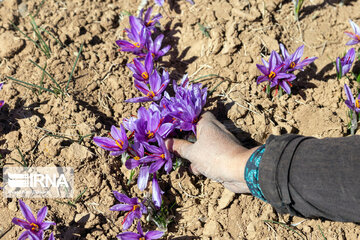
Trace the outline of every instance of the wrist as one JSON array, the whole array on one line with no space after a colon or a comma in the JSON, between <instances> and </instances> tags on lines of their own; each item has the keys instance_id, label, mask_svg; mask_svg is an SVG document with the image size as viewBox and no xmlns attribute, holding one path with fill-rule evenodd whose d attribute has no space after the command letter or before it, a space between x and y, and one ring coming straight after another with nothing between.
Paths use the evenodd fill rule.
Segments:
<instances>
[{"instance_id":1,"label":"wrist","mask_svg":"<svg viewBox=\"0 0 360 240\"><path fill-rule=\"evenodd\" d=\"M238 154L234 158L236 162L235 165L236 167L232 170L236 171L236 180L240 182L242 182L246 184L244 173L247 161L248 161L251 156L259 147L255 147L250 149L245 148L241 146L239 146L239 150Z\"/></svg>"}]
</instances>

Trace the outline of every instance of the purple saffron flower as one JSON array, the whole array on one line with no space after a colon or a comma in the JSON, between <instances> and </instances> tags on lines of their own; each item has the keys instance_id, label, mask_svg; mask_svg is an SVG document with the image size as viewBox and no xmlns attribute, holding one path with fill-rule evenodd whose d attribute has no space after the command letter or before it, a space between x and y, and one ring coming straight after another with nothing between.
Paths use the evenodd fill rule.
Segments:
<instances>
[{"instance_id":1,"label":"purple saffron flower","mask_svg":"<svg viewBox=\"0 0 360 240\"><path fill-rule=\"evenodd\" d=\"M159 170L162 166L164 166L164 170L168 173L171 171L172 167L172 162L171 155L167 148L166 147L164 140L158 135L156 135L156 139L158 143L159 147L145 143L145 147L148 151L152 153L151 155L144 157L147 161L151 161L154 162L150 165L149 172L150 174L154 173Z\"/></svg>"},{"instance_id":2,"label":"purple saffron flower","mask_svg":"<svg viewBox=\"0 0 360 240\"><path fill-rule=\"evenodd\" d=\"M148 53L143 64L137 58L133 59L134 64L127 64L127 65L132 71L134 73L133 76L136 80L146 82L144 83L148 83L149 79L149 76L152 75L154 65L153 60L151 53Z\"/></svg>"},{"instance_id":3,"label":"purple saffron flower","mask_svg":"<svg viewBox=\"0 0 360 240\"><path fill-rule=\"evenodd\" d=\"M345 100L345 104L347 105L349 109L358 113L360 112L360 93L357 98L358 99L354 99L354 97L350 89L346 83L344 86L344 87L347 98L347 100Z\"/></svg>"},{"instance_id":4,"label":"purple saffron flower","mask_svg":"<svg viewBox=\"0 0 360 240\"><path fill-rule=\"evenodd\" d=\"M340 78L350 71L352 65L355 59L355 53L356 53L354 48L351 48L346 54L343 58L338 57L336 60L336 69L338 74L338 78Z\"/></svg>"},{"instance_id":5,"label":"purple saffron flower","mask_svg":"<svg viewBox=\"0 0 360 240\"><path fill-rule=\"evenodd\" d=\"M146 207L143 203L138 201L138 198L130 198L124 194L120 193L116 191L113 191L115 198L120 202L125 204L117 204L110 208L111 211L127 211L127 214L126 214L122 224L123 224L123 230L125 230L129 228L133 222L135 218L136 218L140 219L142 215L147 213L147 211Z\"/></svg>"},{"instance_id":6,"label":"purple saffron flower","mask_svg":"<svg viewBox=\"0 0 360 240\"><path fill-rule=\"evenodd\" d=\"M24 220L14 217L11 222L22 227L27 230L21 234L18 239L20 240L24 240L28 238L34 240L43 240L44 236L44 230L46 230L52 225L57 225L53 222L48 221L44 221L45 218L47 214L47 208L46 206L41 209L38 213L36 219L34 216L30 208L21 200L19 200L19 205L22 213L26 220Z\"/></svg>"},{"instance_id":7,"label":"purple saffron flower","mask_svg":"<svg viewBox=\"0 0 360 240\"><path fill-rule=\"evenodd\" d=\"M165 123L161 113L155 104L151 104L148 110L143 107L139 108L138 113L138 122L137 120L134 127L135 129L135 140L140 143L149 142L155 142L156 140L155 136L158 135L164 138L173 131L173 127L174 127L172 123Z\"/></svg>"},{"instance_id":8,"label":"purple saffron flower","mask_svg":"<svg viewBox=\"0 0 360 240\"><path fill-rule=\"evenodd\" d=\"M104 137L94 137L93 139L96 145L106 150L111 151L110 155L117 156L123 153L127 150L128 146L128 140L125 129L124 128L122 124L120 126L120 130L118 129L114 126L111 127L110 138Z\"/></svg>"},{"instance_id":9,"label":"purple saffron flower","mask_svg":"<svg viewBox=\"0 0 360 240\"><path fill-rule=\"evenodd\" d=\"M168 94L164 94L164 98L161 100L160 105L164 107L163 115L172 117L174 125L178 129L186 131L193 131L196 135L196 125L198 121L198 118L201 113L204 106L206 104L207 90L206 88L201 88L202 84L190 84L186 75L182 80L181 84L177 86L176 82L173 83L175 93L175 97L170 97Z\"/></svg>"},{"instance_id":10,"label":"purple saffron flower","mask_svg":"<svg viewBox=\"0 0 360 240\"><path fill-rule=\"evenodd\" d=\"M138 102L157 101L161 99L162 93L166 88L169 82L170 81L168 72L164 70L162 75L160 78L160 76L156 70L154 72L150 77L149 80L150 89L146 83L136 80L134 80L135 84L135 87L144 94L147 96L143 97L139 97L125 100L127 101L126 102L136 103Z\"/></svg>"},{"instance_id":11,"label":"purple saffron flower","mask_svg":"<svg viewBox=\"0 0 360 240\"><path fill-rule=\"evenodd\" d=\"M0 100L0 109L4 104L4 100ZM0 91L3 87L3 83L0 83Z\"/></svg>"},{"instance_id":12,"label":"purple saffron flower","mask_svg":"<svg viewBox=\"0 0 360 240\"><path fill-rule=\"evenodd\" d=\"M284 60L283 72L290 72L296 70L303 70L304 67L310 64L315 61L317 57L306 58L302 61L300 61L304 51L304 45L300 46L294 53L290 55L283 44L280 44L280 47Z\"/></svg>"},{"instance_id":13,"label":"purple saffron flower","mask_svg":"<svg viewBox=\"0 0 360 240\"><path fill-rule=\"evenodd\" d=\"M138 234L133 232L125 232L117 235L117 238L121 240L154 240L158 239L162 237L164 233L160 231L149 231L144 235L140 222L138 222L137 226Z\"/></svg>"},{"instance_id":14,"label":"purple saffron flower","mask_svg":"<svg viewBox=\"0 0 360 240\"><path fill-rule=\"evenodd\" d=\"M274 51L272 51L272 52L269 59L269 63L262 59L264 65L261 65L257 64L257 68L265 75L257 77L257 84L259 84L265 81L268 81L271 87L277 86L279 81L277 80L282 79L288 79L293 77L293 74L289 74L282 72L281 73L282 67L286 64L282 63L283 64L279 65L279 61L277 56L278 54Z\"/></svg>"},{"instance_id":15,"label":"purple saffron flower","mask_svg":"<svg viewBox=\"0 0 360 240\"><path fill-rule=\"evenodd\" d=\"M354 45L360 43L360 27L351 20L349 19L350 24L354 32L354 33L349 32L345 32L345 34L349 36L351 38L353 38L347 42L346 45Z\"/></svg>"},{"instance_id":16,"label":"purple saffron flower","mask_svg":"<svg viewBox=\"0 0 360 240\"><path fill-rule=\"evenodd\" d=\"M141 10L138 18L142 20L142 22L147 28L147 29L151 30L155 29L155 24L159 22L159 21L162 17L161 13L157 14L151 18L152 9L151 7L145 12L144 19L143 16L144 9Z\"/></svg>"},{"instance_id":17,"label":"purple saffron flower","mask_svg":"<svg viewBox=\"0 0 360 240\"><path fill-rule=\"evenodd\" d=\"M163 194L162 190L161 190L157 180L156 173L153 174L152 187L152 200L154 204L157 208L160 208L162 203L162 194Z\"/></svg>"},{"instance_id":18,"label":"purple saffron flower","mask_svg":"<svg viewBox=\"0 0 360 240\"><path fill-rule=\"evenodd\" d=\"M131 27L131 29L126 29L129 39L133 42L131 42L124 40L118 40L116 41L117 45L121 48L121 51L129 52L133 52L133 53L138 55L142 55L142 51L144 48L149 38L146 27L141 24L140 20L133 16L130 16L129 19Z\"/></svg>"},{"instance_id":19,"label":"purple saffron flower","mask_svg":"<svg viewBox=\"0 0 360 240\"><path fill-rule=\"evenodd\" d=\"M149 51L152 55L154 59L154 61L158 60L159 58L163 56L170 50L171 47L172 46L168 45L161 49L161 47L164 36L165 35L161 34L160 35L156 37L154 41L151 38L151 37L148 39Z\"/></svg>"}]
</instances>

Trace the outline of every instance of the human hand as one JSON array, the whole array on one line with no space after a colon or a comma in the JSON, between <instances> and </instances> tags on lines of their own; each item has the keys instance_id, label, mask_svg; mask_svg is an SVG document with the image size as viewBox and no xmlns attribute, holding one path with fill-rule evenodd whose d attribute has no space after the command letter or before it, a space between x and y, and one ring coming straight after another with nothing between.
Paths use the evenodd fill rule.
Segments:
<instances>
[{"instance_id":1,"label":"human hand","mask_svg":"<svg viewBox=\"0 0 360 240\"><path fill-rule=\"evenodd\" d=\"M217 120L213 114L209 112L205 112L201 116L196 128L197 140L195 143L191 143L185 140L172 138L165 141L169 150L191 162L191 169L196 174L200 173L216 181L223 183L224 186L231 191L238 193L248 193L249 190L244 179L244 171L247 160L256 149L257 148L249 149L244 148L236 138Z\"/></svg>"}]
</instances>

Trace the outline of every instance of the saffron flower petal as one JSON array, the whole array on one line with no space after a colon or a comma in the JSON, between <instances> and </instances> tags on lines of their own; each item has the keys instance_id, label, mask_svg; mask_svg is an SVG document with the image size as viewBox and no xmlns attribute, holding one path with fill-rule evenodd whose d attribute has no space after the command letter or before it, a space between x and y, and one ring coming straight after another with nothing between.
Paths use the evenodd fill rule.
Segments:
<instances>
[{"instance_id":1,"label":"saffron flower petal","mask_svg":"<svg viewBox=\"0 0 360 240\"><path fill-rule=\"evenodd\" d=\"M138 180L138 187L142 192L147 186L149 175L149 166L142 166L140 169Z\"/></svg>"},{"instance_id":2,"label":"saffron flower petal","mask_svg":"<svg viewBox=\"0 0 360 240\"><path fill-rule=\"evenodd\" d=\"M18 240L24 240L28 239L29 233L29 231L24 231L26 232L21 232L23 233L19 236Z\"/></svg>"},{"instance_id":3,"label":"saffron flower petal","mask_svg":"<svg viewBox=\"0 0 360 240\"><path fill-rule=\"evenodd\" d=\"M162 237L164 233L160 231L150 231L146 233L145 238L147 240L153 240L158 239Z\"/></svg>"},{"instance_id":4,"label":"saffron flower petal","mask_svg":"<svg viewBox=\"0 0 360 240\"><path fill-rule=\"evenodd\" d=\"M47 208L46 206L44 207L39 211L37 215L37 219L39 222L43 222L47 214Z\"/></svg>"},{"instance_id":5,"label":"saffron flower petal","mask_svg":"<svg viewBox=\"0 0 360 240\"><path fill-rule=\"evenodd\" d=\"M51 233L48 240L55 240L55 238L53 233Z\"/></svg>"},{"instance_id":6,"label":"saffron flower petal","mask_svg":"<svg viewBox=\"0 0 360 240\"><path fill-rule=\"evenodd\" d=\"M262 73L265 75L268 75L268 70L265 66L257 64L256 65L257 67L260 71Z\"/></svg>"},{"instance_id":7,"label":"saffron flower petal","mask_svg":"<svg viewBox=\"0 0 360 240\"><path fill-rule=\"evenodd\" d=\"M4 104L4 100L0 100L0 109ZM3 83L0 83L0 91L3 87Z\"/></svg>"},{"instance_id":8,"label":"saffron flower petal","mask_svg":"<svg viewBox=\"0 0 360 240\"><path fill-rule=\"evenodd\" d=\"M162 203L162 196L161 198L162 192L158 183L156 176L156 174L153 174L152 187L152 200L154 204L157 208L160 208Z\"/></svg>"},{"instance_id":9,"label":"saffron flower petal","mask_svg":"<svg viewBox=\"0 0 360 240\"><path fill-rule=\"evenodd\" d=\"M117 192L118 191L113 191L113 193L115 197L119 202L123 202L129 204L136 204L137 202L137 200L135 200L135 202L130 198L124 194Z\"/></svg>"},{"instance_id":10,"label":"saffron flower petal","mask_svg":"<svg viewBox=\"0 0 360 240\"><path fill-rule=\"evenodd\" d=\"M127 232L119 234L116 237L121 240L139 240L141 236L141 235L131 232Z\"/></svg>"},{"instance_id":11,"label":"saffron flower petal","mask_svg":"<svg viewBox=\"0 0 360 240\"><path fill-rule=\"evenodd\" d=\"M19 200L19 203L20 209L23 215L26 219L28 222L32 222L32 223L36 222L36 220L30 208L21 200Z\"/></svg>"},{"instance_id":12,"label":"saffron flower petal","mask_svg":"<svg viewBox=\"0 0 360 240\"><path fill-rule=\"evenodd\" d=\"M162 6L163 6L164 2L164 0L154 0L157 5Z\"/></svg>"},{"instance_id":13,"label":"saffron flower petal","mask_svg":"<svg viewBox=\"0 0 360 240\"><path fill-rule=\"evenodd\" d=\"M109 209L112 211L129 211L133 209L133 206L125 204L117 204L113 206Z\"/></svg>"},{"instance_id":14,"label":"saffron flower petal","mask_svg":"<svg viewBox=\"0 0 360 240\"><path fill-rule=\"evenodd\" d=\"M345 34L346 34L350 37L353 39L349 41L345 44L348 45L352 45L360 43L360 27L350 19L349 20L350 24L354 32L355 33L345 32Z\"/></svg>"}]
</instances>

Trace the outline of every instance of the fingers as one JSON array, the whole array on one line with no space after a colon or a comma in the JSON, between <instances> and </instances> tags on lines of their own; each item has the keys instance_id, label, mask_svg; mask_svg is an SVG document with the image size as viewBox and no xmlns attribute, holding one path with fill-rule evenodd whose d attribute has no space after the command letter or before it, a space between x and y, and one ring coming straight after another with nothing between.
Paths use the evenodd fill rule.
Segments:
<instances>
[{"instance_id":1,"label":"fingers","mask_svg":"<svg viewBox=\"0 0 360 240\"><path fill-rule=\"evenodd\" d=\"M204 112L200 117L200 119L196 126L197 139L200 136L203 128L203 126L205 126L211 122L217 119L216 118L211 112Z\"/></svg>"},{"instance_id":2,"label":"fingers","mask_svg":"<svg viewBox=\"0 0 360 240\"><path fill-rule=\"evenodd\" d=\"M170 150L169 151L174 153L178 155L183 158L187 159L190 161L192 161L191 155L193 150L192 149L193 143L187 141L182 139L170 138L165 140L166 147Z\"/></svg>"}]
</instances>

